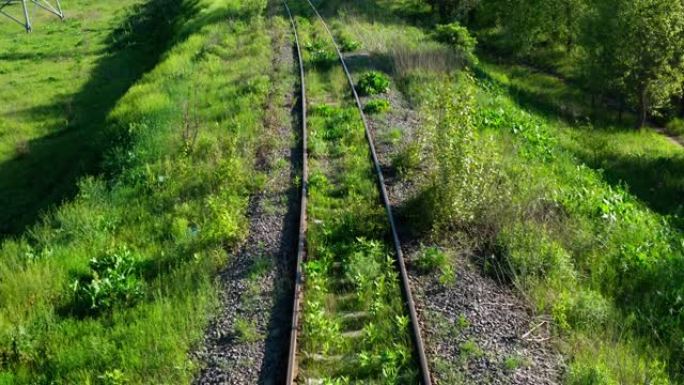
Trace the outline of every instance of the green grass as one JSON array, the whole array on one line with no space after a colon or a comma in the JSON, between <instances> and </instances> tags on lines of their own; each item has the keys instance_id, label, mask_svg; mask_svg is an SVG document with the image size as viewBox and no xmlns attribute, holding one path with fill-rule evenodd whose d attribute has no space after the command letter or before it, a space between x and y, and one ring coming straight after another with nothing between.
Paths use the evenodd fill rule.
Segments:
<instances>
[{"instance_id":1,"label":"green grass","mask_svg":"<svg viewBox=\"0 0 684 385\"><path fill-rule=\"evenodd\" d=\"M50 150L30 143L30 152L17 161L4 160L0 168L13 178L54 179L74 186L75 197L39 220L26 234L0 244L0 382L14 384L84 383L188 383L197 368L187 353L199 340L218 300L212 278L247 232L246 209L249 195L258 185L253 165L262 130L269 78L264 71L271 62L271 45L262 13L266 1L215 1L167 3L153 0L137 8L116 4L114 20L99 19L113 10L101 3L81 4L84 17L53 26L48 57L62 33L71 48L83 22L87 27L81 37L84 51L79 72L67 50L53 57L65 56L63 69L55 68L64 94L47 94L49 101L40 101L41 93L21 99L22 107L70 103L76 113L71 126L42 140L45 130L57 130L53 123L64 119L60 106L42 123L28 115L3 111L22 127L30 141L56 141ZM104 148L103 175L86 177L74 171L71 180L61 181L58 168L63 160L72 169L75 158L95 162ZM2 61L2 76L22 77L18 62ZM26 175L10 172L13 162L29 162ZM37 74L59 65L39 62L29 69ZM38 27L35 35L16 37L40 45ZM0 156L11 159L11 144L7 144ZM107 277L112 285L95 283ZM3 178L0 183L20 183Z\"/></svg>"},{"instance_id":2,"label":"green grass","mask_svg":"<svg viewBox=\"0 0 684 385\"><path fill-rule=\"evenodd\" d=\"M305 46L318 46L317 50L304 51L307 74L307 90L309 97L310 156L308 254L304 269L306 276L300 340L300 379L320 378L329 383L348 383L355 380L365 383L403 384L416 382L416 371L408 318L405 314L394 260L385 241L387 233L387 220L381 205L360 114L349 97L351 91L340 65L322 66L315 60L317 51L332 52L331 43L319 21L312 18L305 1L289 1L296 12L301 38Z\"/></svg>"},{"instance_id":3,"label":"green grass","mask_svg":"<svg viewBox=\"0 0 684 385\"><path fill-rule=\"evenodd\" d=\"M114 3L78 1L64 5L67 19L63 22L47 13L33 10L35 31L29 35L19 26L4 18L0 21L0 97L3 103L0 107L0 204L0 236L19 234L37 219L39 215L64 199L73 197L77 191L77 181L84 174L99 170L96 166L107 146L102 127L109 111L130 86L157 63L165 48L165 41L172 32L166 25L146 20L155 6L141 6L142 1L127 0ZM144 25L150 34L128 33ZM167 12L174 18L179 11L179 7L170 7ZM18 6L11 6L10 13L19 11Z\"/></svg>"},{"instance_id":4,"label":"green grass","mask_svg":"<svg viewBox=\"0 0 684 385\"><path fill-rule=\"evenodd\" d=\"M684 181L681 149L660 135L647 130L635 131L630 122L618 123L616 112L600 115L591 111L582 92L556 77L519 65L505 65L483 62L477 69L475 79L451 74L452 70L405 58L429 44L429 29L422 30L406 25L409 2L382 0L342 5L337 25L371 50L370 55L394 64L394 80L427 122L422 129L420 159L427 172L407 175L422 186L417 198L434 203L420 206L420 220L430 219L432 231L427 238L449 243L458 251L469 245L471 251L497 255L499 263L483 267L505 273L538 312L553 316L559 346L569 360L568 384L606 384L681 383L684 328L681 301L684 254L680 220ZM450 133L453 146L440 147L445 140L435 140L432 126ZM455 183L472 177L473 173L491 178L492 183ZM434 178L454 185L442 194L434 194ZM454 370L441 361L432 368L451 376ZM378 14L377 9L403 9L393 16ZM331 14L341 5L326 3ZM463 198L464 194L483 199L479 202ZM459 114L444 114L452 108Z\"/></svg>"}]
</instances>

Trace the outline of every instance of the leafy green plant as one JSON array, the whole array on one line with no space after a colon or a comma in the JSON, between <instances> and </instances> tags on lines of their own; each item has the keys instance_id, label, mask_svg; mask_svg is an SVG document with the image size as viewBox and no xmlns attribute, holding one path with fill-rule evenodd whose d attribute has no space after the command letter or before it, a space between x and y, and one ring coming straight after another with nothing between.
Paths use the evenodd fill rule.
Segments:
<instances>
[{"instance_id":1,"label":"leafy green plant","mask_svg":"<svg viewBox=\"0 0 684 385\"><path fill-rule=\"evenodd\" d=\"M388 76L382 73L375 71L370 71L362 75L359 80L357 86L361 94L366 95L374 95L388 92L390 85L390 80Z\"/></svg>"},{"instance_id":2,"label":"leafy green plant","mask_svg":"<svg viewBox=\"0 0 684 385\"><path fill-rule=\"evenodd\" d=\"M397 153L392 156L392 165L399 173L401 175L405 177L411 175L413 171L419 170L422 161L420 144L416 143L408 143L401 148Z\"/></svg>"},{"instance_id":3,"label":"leafy green plant","mask_svg":"<svg viewBox=\"0 0 684 385\"><path fill-rule=\"evenodd\" d=\"M355 40L349 35L345 33L341 33L338 38L340 49L344 52L351 52L356 50L360 48L361 44L359 41Z\"/></svg>"},{"instance_id":4,"label":"leafy green plant","mask_svg":"<svg viewBox=\"0 0 684 385\"><path fill-rule=\"evenodd\" d=\"M525 366L528 365L526 358L520 355L514 354L516 355L511 355L506 357L503 364L505 369L509 371L513 371L517 369Z\"/></svg>"},{"instance_id":5,"label":"leafy green plant","mask_svg":"<svg viewBox=\"0 0 684 385\"><path fill-rule=\"evenodd\" d=\"M367 103L364 107L364 112L371 114L379 114L384 113L390 110L391 106L389 101L385 99L373 99Z\"/></svg>"},{"instance_id":6,"label":"leafy green plant","mask_svg":"<svg viewBox=\"0 0 684 385\"><path fill-rule=\"evenodd\" d=\"M450 263L449 259L446 254L436 247L428 247L423 249L416 261L415 264L419 271L424 272L430 272L443 269L443 267Z\"/></svg>"},{"instance_id":7,"label":"leafy green plant","mask_svg":"<svg viewBox=\"0 0 684 385\"><path fill-rule=\"evenodd\" d=\"M98 376L99 379L102 385L123 385L127 383L125 377L124 373L119 369L115 369L110 371L106 371L103 375Z\"/></svg>"},{"instance_id":8,"label":"leafy green plant","mask_svg":"<svg viewBox=\"0 0 684 385\"><path fill-rule=\"evenodd\" d=\"M456 323L456 326L461 329L466 329L470 327L470 322L467 317L463 314L460 314L458 318L455 323Z\"/></svg>"},{"instance_id":9,"label":"leafy green plant","mask_svg":"<svg viewBox=\"0 0 684 385\"><path fill-rule=\"evenodd\" d=\"M249 343L257 341L261 339L262 337L254 325L249 319L242 317L238 317L235 321L234 329L234 333L238 341L242 343Z\"/></svg>"},{"instance_id":10,"label":"leafy green plant","mask_svg":"<svg viewBox=\"0 0 684 385\"><path fill-rule=\"evenodd\" d=\"M138 276L136 260L128 249L125 248L118 252L91 259L90 264L90 273L88 277L75 281L73 287L77 303L84 304L92 311L106 311L118 305L127 306L132 304L142 297L142 284Z\"/></svg>"},{"instance_id":11,"label":"leafy green plant","mask_svg":"<svg viewBox=\"0 0 684 385\"><path fill-rule=\"evenodd\" d=\"M323 39L317 39L311 42L307 42L304 47L308 54L308 61L317 68L324 70L330 69L338 60L336 53L332 49Z\"/></svg>"},{"instance_id":12,"label":"leafy green plant","mask_svg":"<svg viewBox=\"0 0 684 385\"><path fill-rule=\"evenodd\" d=\"M474 340L470 339L465 342L461 343L459 346L460 357L464 360L468 360L472 358L478 358L483 356L484 352Z\"/></svg>"}]
</instances>

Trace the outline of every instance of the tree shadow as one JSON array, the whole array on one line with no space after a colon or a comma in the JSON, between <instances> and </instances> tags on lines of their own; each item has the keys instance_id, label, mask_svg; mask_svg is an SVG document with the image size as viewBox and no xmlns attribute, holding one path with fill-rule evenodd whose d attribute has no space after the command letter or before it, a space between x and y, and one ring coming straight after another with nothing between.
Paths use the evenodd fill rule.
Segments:
<instances>
[{"instance_id":1,"label":"tree shadow","mask_svg":"<svg viewBox=\"0 0 684 385\"><path fill-rule=\"evenodd\" d=\"M390 55L374 52L370 53L349 53L345 54L345 61L349 68L350 72L355 73L361 73L373 70L378 70L390 74L395 73L395 68L393 59Z\"/></svg>"},{"instance_id":2,"label":"tree shadow","mask_svg":"<svg viewBox=\"0 0 684 385\"><path fill-rule=\"evenodd\" d=\"M72 199L77 192L77 182L84 175L102 172L101 161L108 150L117 144L112 130L106 130L106 120L109 113L129 88L160 61L163 55L172 45L181 18L188 18L197 12L197 1L167 2L163 0L153 0L130 9L129 16L106 38L107 46L105 55L92 72L90 79L77 94L65 97L70 101L58 100L53 105L36 107L36 112L51 114L56 117L70 115L66 127L54 127L53 134L24 143L14 158L0 165L0 237L19 235L43 213L49 211L62 201ZM68 103L70 111L64 111Z\"/></svg>"},{"instance_id":3,"label":"tree shadow","mask_svg":"<svg viewBox=\"0 0 684 385\"><path fill-rule=\"evenodd\" d=\"M346 13L357 15L361 15L374 22L381 22L387 24L394 24L399 19L416 26L427 28L434 26L437 22L437 18L428 5L421 1L404 0L398 3L396 1L374 0L335 0L331 1L311 0L323 16L329 16L338 14L342 10Z\"/></svg>"},{"instance_id":4,"label":"tree shadow","mask_svg":"<svg viewBox=\"0 0 684 385\"><path fill-rule=\"evenodd\" d=\"M580 159L590 167L603 170L604 179L614 185L627 185L629 192L637 197L651 209L663 215L684 216L684 154L680 156L653 156L638 154L625 155L602 151L598 152L577 154ZM684 231L684 220L675 218L672 223Z\"/></svg>"}]
</instances>

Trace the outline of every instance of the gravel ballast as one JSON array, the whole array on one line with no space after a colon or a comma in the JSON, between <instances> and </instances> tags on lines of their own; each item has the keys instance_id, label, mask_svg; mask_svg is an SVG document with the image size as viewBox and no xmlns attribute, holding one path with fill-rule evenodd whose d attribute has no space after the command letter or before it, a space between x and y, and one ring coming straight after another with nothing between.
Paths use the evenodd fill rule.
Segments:
<instances>
[{"instance_id":1,"label":"gravel ballast","mask_svg":"<svg viewBox=\"0 0 684 385\"><path fill-rule=\"evenodd\" d=\"M258 153L257 168L267 176L265 187L251 198L249 208L249 236L241 248L230 260L219 276L220 306L218 313L207 330L203 344L194 354L201 366L195 384L276 384L283 375L289 339L293 271L299 210L298 193L293 182L299 171L299 146L296 140L298 126L294 110L296 88L292 45L286 24L276 23L274 16L281 9L273 5L270 10L270 28L274 54L271 76L272 91L264 118L266 137Z\"/></svg>"}]
</instances>

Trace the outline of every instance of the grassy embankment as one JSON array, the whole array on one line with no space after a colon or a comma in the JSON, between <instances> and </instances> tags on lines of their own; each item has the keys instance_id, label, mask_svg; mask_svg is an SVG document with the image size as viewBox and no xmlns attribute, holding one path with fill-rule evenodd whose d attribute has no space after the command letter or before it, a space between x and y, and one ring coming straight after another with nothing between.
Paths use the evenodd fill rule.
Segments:
<instances>
[{"instance_id":1,"label":"grassy embankment","mask_svg":"<svg viewBox=\"0 0 684 385\"><path fill-rule=\"evenodd\" d=\"M506 274L537 311L552 316L560 348L569 358L569 368L565 381L570 384L631 384L681 382L684 335L682 269L684 262L684 242L677 219L666 215L681 212L681 150L655 133L579 123L559 118L559 111L542 111L521 98L513 81L522 82L525 78L509 77L501 67L485 64L478 65L478 78L459 73L436 71L428 65L437 52L429 29L414 28L395 16L387 16L389 9L418 20L414 2L380 0L343 5L336 26L363 43L379 67L391 68L394 79L423 115L425 126L421 128L422 168L411 175L421 184L415 200L427 209L413 219L430 217L424 213L436 213L426 225L432 230L425 236L447 247L455 255L474 251L482 256L495 255L483 261L485 269ZM548 102L545 94L536 94L540 102Z\"/></svg>"},{"instance_id":2,"label":"grassy embankment","mask_svg":"<svg viewBox=\"0 0 684 385\"><path fill-rule=\"evenodd\" d=\"M253 171L254 155L262 142L263 113L268 93L268 76L264 72L273 54L262 16L266 1L218 0L167 2L153 0L130 8L130 3L80 3L64 25L41 24L29 38L17 30L16 41L29 41L28 52L24 47L3 50L1 55L41 59L26 67L38 80L27 80L20 61L2 60L0 76L13 80L1 83L3 95L12 94L17 102L3 112L2 128L18 127L16 137L2 139L0 170L3 200L15 191L29 191L26 180L56 179L45 183L59 191L78 191L73 199L43 217L24 234L0 244L0 384L91 383L188 383L195 369L187 351L200 339L217 299L212 277L247 231L245 212L249 195L263 178ZM43 190L27 192L26 201L7 210L23 211L43 204L36 198ZM102 157L102 175L79 178L80 173ZM5 86L10 83L44 92L19 96ZM15 152L20 142L28 140L27 151ZM33 214L15 223L22 227ZM73 167L82 159L84 167Z\"/></svg>"},{"instance_id":3,"label":"grassy embankment","mask_svg":"<svg viewBox=\"0 0 684 385\"><path fill-rule=\"evenodd\" d=\"M135 49L123 49L130 36L126 35L126 23L132 21L126 10L142 1L127 0L115 3L75 1L66 7L68 18L63 22L46 12L32 10L35 33L27 35L20 26L4 18L0 24L0 98L3 102L0 107L0 236L18 234L35 221L40 213L65 198L72 197L76 192L75 181L83 174L93 170L105 147L101 137L101 128L107 113L132 84L154 65L163 49L169 31L158 27L159 39L148 38L149 46ZM20 13L19 5L5 9L14 14Z\"/></svg>"},{"instance_id":4,"label":"grassy embankment","mask_svg":"<svg viewBox=\"0 0 684 385\"><path fill-rule=\"evenodd\" d=\"M401 297L397 273L386 241L387 220L379 199L379 194L361 119L351 98L350 89L329 37L305 1L289 1L296 15L303 45L310 116L309 120L310 176L308 254L304 269L306 278L300 341L300 379L324 379L325 383L344 384L360 380L366 383L401 384L414 383L416 374L408 319Z\"/></svg>"}]
</instances>

